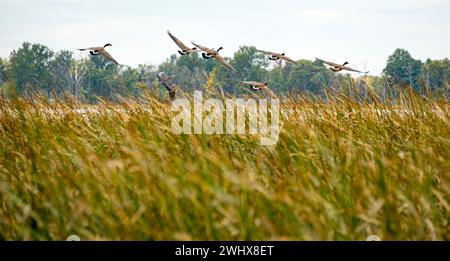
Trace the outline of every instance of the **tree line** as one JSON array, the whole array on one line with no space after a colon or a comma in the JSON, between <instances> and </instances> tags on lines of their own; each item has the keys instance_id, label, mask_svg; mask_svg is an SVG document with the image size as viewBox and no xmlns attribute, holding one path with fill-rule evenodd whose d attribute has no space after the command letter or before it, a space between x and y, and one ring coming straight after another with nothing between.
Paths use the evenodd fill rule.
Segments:
<instances>
[{"instance_id":1,"label":"tree line","mask_svg":"<svg viewBox=\"0 0 450 261\"><path fill-rule=\"evenodd\" d=\"M239 95L249 90L237 86L236 79L267 82L275 94L282 95L301 93L322 96L327 89L337 89L342 91L355 92L362 96L371 92L383 97L397 89L410 88L423 95L444 96L449 97L450 63L449 59L435 60L428 59L424 62L413 58L407 50L397 49L389 57L381 76L371 76L367 75L354 79L350 75L334 73L318 61L299 60L297 65L288 64L281 66L272 64L252 46L241 46L228 61L239 71L234 73L215 62L206 60L196 53L184 56L173 55L158 66L143 64L135 68L128 66L119 67L98 56L81 59L75 59L71 51L64 50L56 52L43 45L25 42L18 50L13 50L8 58L0 58L0 94L4 96L24 96L40 93L50 96L70 95L87 102L93 102L98 98L113 100L120 96L127 97L137 96L147 90L162 98L168 95L157 79L157 73L163 71L171 77L177 88L187 92L195 90L217 89L230 94Z\"/></svg>"}]
</instances>

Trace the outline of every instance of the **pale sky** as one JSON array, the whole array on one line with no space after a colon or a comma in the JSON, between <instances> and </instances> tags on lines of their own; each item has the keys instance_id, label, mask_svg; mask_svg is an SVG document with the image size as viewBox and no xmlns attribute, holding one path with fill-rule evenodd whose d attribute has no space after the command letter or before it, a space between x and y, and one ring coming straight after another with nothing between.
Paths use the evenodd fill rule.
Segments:
<instances>
[{"instance_id":1,"label":"pale sky","mask_svg":"<svg viewBox=\"0 0 450 261\"><path fill-rule=\"evenodd\" d=\"M202 45L216 48L223 46L222 55L231 56L241 45L252 45L258 48L278 52L283 52L295 59L312 59L316 57L337 62L349 61L352 66L362 70L370 70L371 74L380 74L388 57L398 47L408 50L414 57L423 61L427 58L440 59L450 56L450 0L381 0L377 1L347 0L332 1L318 0L226 0L222 1L202 0L178 0L150 1L130 0L126 1L110 0L0 0L0 57L8 57L11 51L18 48L24 41L44 44L56 51L63 49L74 51L78 48L103 45L108 42L112 44L109 51L120 63L133 66L144 63L157 65L176 52L177 48L165 32L169 30L184 42L189 43L193 40ZM85 55L76 52L78 57Z\"/></svg>"}]
</instances>

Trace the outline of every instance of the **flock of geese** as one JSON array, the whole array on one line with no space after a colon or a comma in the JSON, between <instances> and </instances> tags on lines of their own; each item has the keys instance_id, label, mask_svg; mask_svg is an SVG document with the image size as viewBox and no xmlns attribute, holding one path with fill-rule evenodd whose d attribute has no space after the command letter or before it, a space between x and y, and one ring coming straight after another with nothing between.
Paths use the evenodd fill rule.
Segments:
<instances>
[{"instance_id":1,"label":"flock of geese","mask_svg":"<svg viewBox=\"0 0 450 261\"><path fill-rule=\"evenodd\" d=\"M224 48L222 46L216 50L212 48L205 47L194 42L190 42L194 47L190 47L186 45L176 37L169 31L167 31L169 36L180 49L178 52L181 55L188 55L197 52L201 52L202 57L205 59L214 59L227 68L234 72L238 71L223 57L218 52ZM108 43L102 47L94 47L78 49L80 51L88 51L92 56L100 55L117 65L121 65L104 49L112 45ZM238 81L239 85L243 85L251 87L254 90L264 90L272 98L276 97L269 87L267 82L247 81ZM316 58L320 62L331 67L328 68L334 72L339 72L344 70L349 71L367 74L368 72L360 71L347 66L348 62L341 64L331 62ZM296 61L290 58L284 53L278 53L256 49L257 51L266 55L267 55L269 60L281 62L283 61L294 64L298 64ZM157 75L159 80L168 91L171 100L175 99L176 92L171 82L171 78L163 72L161 72Z\"/></svg>"}]
</instances>

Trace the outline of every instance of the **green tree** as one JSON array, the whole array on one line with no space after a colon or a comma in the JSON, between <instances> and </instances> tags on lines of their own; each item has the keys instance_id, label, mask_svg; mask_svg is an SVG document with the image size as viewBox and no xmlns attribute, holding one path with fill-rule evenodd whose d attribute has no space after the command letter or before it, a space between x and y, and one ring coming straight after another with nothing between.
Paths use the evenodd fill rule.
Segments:
<instances>
[{"instance_id":1,"label":"green tree","mask_svg":"<svg viewBox=\"0 0 450 261\"><path fill-rule=\"evenodd\" d=\"M389 56L386 66L383 71L386 76L392 83L403 86L408 85L412 87L417 90L420 88L418 81L420 77L421 69L422 64L420 60L416 60L411 56L409 52L403 49L396 49L393 54Z\"/></svg>"},{"instance_id":2,"label":"green tree","mask_svg":"<svg viewBox=\"0 0 450 261\"><path fill-rule=\"evenodd\" d=\"M119 77L119 86L120 84L119 94L123 96L134 96L140 93L140 89L138 85L140 78L140 73L138 69L129 67L127 66L125 70L121 71Z\"/></svg>"},{"instance_id":3,"label":"green tree","mask_svg":"<svg viewBox=\"0 0 450 261\"><path fill-rule=\"evenodd\" d=\"M159 66L158 70L166 73L167 75L172 76L172 80L182 88L186 91L190 91L198 89L202 89L207 79L207 75L214 69L214 64L200 57L197 53L193 53L188 55L182 56L173 55Z\"/></svg>"},{"instance_id":4,"label":"green tree","mask_svg":"<svg viewBox=\"0 0 450 261\"><path fill-rule=\"evenodd\" d=\"M50 62L50 71L52 79L52 89L62 93L65 92L72 92L71 84L72 86L72 78L70 72L72 66L75 62L72 56L72 52L68 51L61 51L56 53L54 57Z\"/></svg>"},{"instance_id":5,"label":"green tree","mask_svg":"<svg viewBox=\"0 0 450 261\"><path fill-rule=\"evenodd\" d=\"M287 91L288 90L287 83L288 79L285 78L284 71L282 67L276 67L268 72L269 80L269 85L272 90L278 93L282 93Z\"/></svg>"},{"instance_id":6,"label":"green tree","mask_svg":"<svg viewBox=\"0 0 450 261\"><path fill-rule=\"evenodd\" d=\"M118 75L119 70L117 65L110 62L99 55L95 56L90 56L90 60L86 62L86 68L87 72L83 82L83 91L88 100L92 101L94 97L92 96L99 96L105 99L111 99L119 88Z\"/></svg>"},{"instance_id":7,"label":"green tree","mask_svg":"<svg viewBox=\"0 0 450 261\"><path fill-rule=\"evenodd\" d=\"M235 95L245 92L244 87L240 88L238 86L238 81L259 81L263 82L268 80L267 71L268 62L265 58L263 54L257 52L255 47L251 46L241 46L237 52L236 51L231 59L226 58L233 67L236 68L237 72L232 71L216 61L212 62L216 69L216 85L226 92Z\"/></svg>"},{"instance_id":8,"label":"green tree","mask_svg":"<svg viewBox=\"0 0 450 261\"><path fill-rule=\"evenodd\" d=\"M312 62L307 60L300 60L298 65L294 67L293 74L290 75L288 85L292 88L296 88L301 91L309 92L315 94L319 94L323 93L324 86L330 86L335 74L326 67L321 63L317 61Z\"/></svg>"},{"instance_id":9,"label":"green tree","mask_svg":"<svg viewBox=\"0 0 450 261\"><path fill-rule=\"evenodd\" d=\"M231 62L238 71L237 77L244 80L257 81L264 81L266 76L267 70L265 69L268 65L268 62L264 55L256 51L256 48L252 46L241 46L237 52L235 53Z\"/></svg>"},{"instance_id":10,"label":"green tree","mask_svg":"<svg viewBox=\"0 0 450 261\"><path fill-rule=\"evenodd\" d=\"M20 93L30 91L43 91L50 92L51 81L50 62L53 56L53 52L46 46L39 44L32 44L25 42L17 51L15 50L11 53L10 60L10 72L12 80L14 81Z\"/></svg>"},{"instance_id":11,"label":"green tree","mask_svg":"<svg viewBox=\"0 0 450 261\"><path fill-rule=\"evenodd\" d=\"M333 77L333 73L320 63L314 62L307 60L300 60L297 65L287 64L282 67L277 67L271 70L270 74L270 84L272 88L280 93L286 93L307 92L315 94L319 94L323 91L323 86L329 86Z\"/></svg>"},{"instance_id":12,"label":"green tree","mask_svg":"<svg viewBox=\"0 0 450 261\"><path fill-rule=\"evenodd\" d=\"M446 58L442 60L434 60L428 59L425 63L422 68L422 77L426 85L430 91L434 92L443 93L448 91L448 85L450 81L450 60Z\"/></svg>"},{"instance_id":13,"label":"green tree","mask_svg":"<svg viewBox=\"0 0 450 261\"><path fill-rule=\"evenodd\" d=\"M154 66L150 65L143 64L139 64L137 69L139 74L139 82L147 84L149 86L150 86L150 82L152 82L155 77L156 70L157 70Z\"/></svg>"},{"instance_id":14,"label":"green tree","mask_svg":"<svg viewBox=\"0 0 450 261\"><path fill-rule=\"evenodd\" d=\"M1 57L0 59L0 85L4 83L5 81L6 83L6 61L4 61Z\"/></svg>"}]
</instances>

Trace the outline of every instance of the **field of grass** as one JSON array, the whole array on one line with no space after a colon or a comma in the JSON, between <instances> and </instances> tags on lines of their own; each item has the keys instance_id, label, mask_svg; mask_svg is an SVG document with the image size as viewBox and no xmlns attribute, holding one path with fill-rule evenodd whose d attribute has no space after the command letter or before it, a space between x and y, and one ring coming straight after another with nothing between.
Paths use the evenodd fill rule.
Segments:
<instances>
[{"instance_id":1,"label":"field of grass","mask_svg":"<svg viewBox=\"0 0 450 261\"><path fill-rule=\"evenodd\" d=\"M258 137L250 135L174 135L170 128L172 114L168 103L160 103L148 95L138 101L124 101L118 104L102 103L95 105L66 102L0 98L0 240L64 240L73 233L83 240L365 240L368 235L376 234L384 240L450 240L450 117L448 100L434 101L416 96L400 95L398 99L383 104L376 101L359 103L348 97L338 94L327 102L306 98L284 100L280 138L277 146L261 146Z\"/></svg>"}]
</instances>

